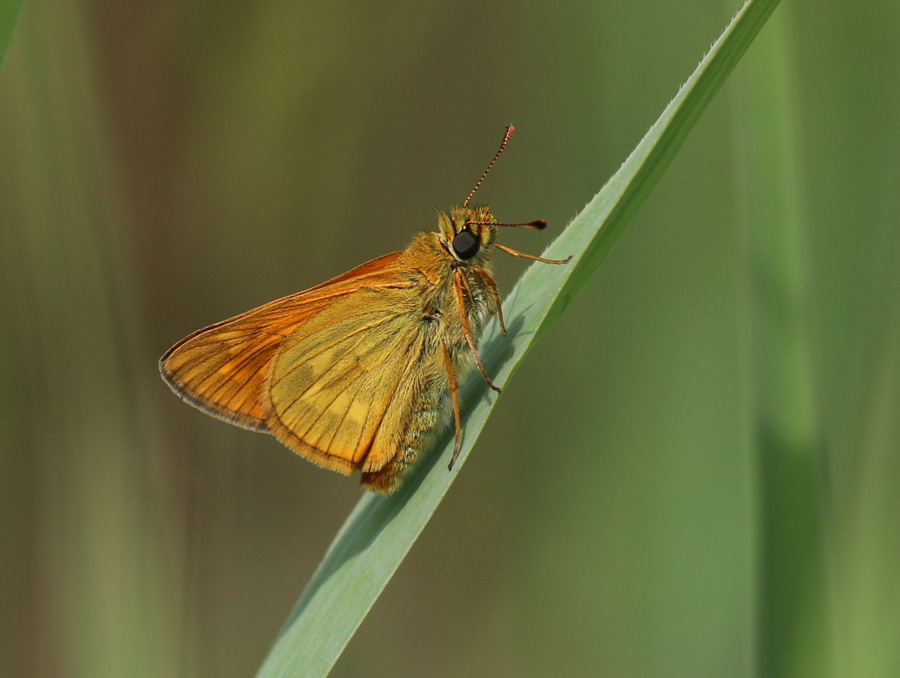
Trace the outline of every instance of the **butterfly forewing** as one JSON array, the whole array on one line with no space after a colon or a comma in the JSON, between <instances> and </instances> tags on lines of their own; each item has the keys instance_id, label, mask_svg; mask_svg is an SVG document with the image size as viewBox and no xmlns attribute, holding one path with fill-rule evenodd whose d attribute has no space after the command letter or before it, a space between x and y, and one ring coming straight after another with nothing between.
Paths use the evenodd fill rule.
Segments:
<instances>
[{"instance_id":1,"label":"butterfly forewing","mask_svg":"<svg viewBox=\"0 0 900 678\"><path fill-rule=\"evenodd\" d=\"M266 430L265 413L259 398L271 359L286 338L302 320L292 309L302 308L309 313L309 304L304 304L300 295L294 295L194 333L171 348L160 361L161 372L170 386L190 403L214 415L247 428Z\"/></svg>"},{"instance_id":2,"label":"butterfly forewing","mask_svg":"<svg viewBox=\"0 0 900 678\"><path fill-rule=\"evenodd\" d=\"M429 284L417 270L393 266L399 254L391 254L363 265L324 284L275 301L192 334L174 346L159 362L167 383L187 401L209 413L247 428L269 431L302 456L322 466L348 474L356 470L377 471L394 457L414 400L407 394L416 388L409 356L420 354L418 287Z\"/></svg>"}]
</instances>

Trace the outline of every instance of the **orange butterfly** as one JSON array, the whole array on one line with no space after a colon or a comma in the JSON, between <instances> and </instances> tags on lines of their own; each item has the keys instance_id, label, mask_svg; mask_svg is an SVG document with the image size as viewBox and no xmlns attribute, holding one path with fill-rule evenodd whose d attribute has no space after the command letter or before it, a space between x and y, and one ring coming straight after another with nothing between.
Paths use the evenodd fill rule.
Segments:
<instances>
[{"instance_id":1,"label":"orange butterfly","mask_svg":"<svg viewBox=\"0 0 900 678\"><path fill-rule=\"evenodd\" d=\"M556 264L569 262L530 256L496 243L498 225L544 229L543 219L524 224L499 224L488 207L468 207L470 200L510 140L514 127L509 126L497 153L461 207L438 215L438 233L420 232L404 251L385 255L306 291L296 293L197 331L174 345L159 361L161 375L176 394L203 411L244 428L268 432L299 455L320 466L346 474L361 470L364 487L386 495L394 491L433 431L446 419L452 406L456 430L456 444L449 468L456 462L462 438L457 386L473 362L490 387L499 392L483 368L474 343L489 317L497 312L505 335L498 289L491 276L491 258L495 247L515 256Z\"/></svg>"}]
</instances>

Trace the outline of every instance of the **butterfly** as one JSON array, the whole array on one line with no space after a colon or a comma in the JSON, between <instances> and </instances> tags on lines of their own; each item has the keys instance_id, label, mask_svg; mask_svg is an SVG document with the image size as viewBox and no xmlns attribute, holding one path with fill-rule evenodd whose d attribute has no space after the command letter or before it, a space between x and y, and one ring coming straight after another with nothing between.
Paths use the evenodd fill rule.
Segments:
<instances>
[{"instance_id":1,"label":"butterfly","mask_svg":"<svg viewBox=\"0 0 900 678\"><path fill-rule=\"evenodd\" d=\"M171 347L158 362L163 379L182 399L211 415L241 427L270 433L299 455L319 466L348 475L361 470L363 487L382 494L391 494L432 436L452 415L456 433L451 470L459 455L462 433L458 391L463 377L474 366L492 389L499 392L484 369L475 344L488 319L497 313L502 333L506 334L498 289L491 275L493 250L550 264L564 264L572 259L554 260L524 254L496 242L499 226L544 229L543 219L521 224L499 224L488 206L470 206L471 199L507 145L515 129L510 125L496 154L464 202L448 212L438 212L438 231L418 233L406 249L377 258L319 285L285 297L194 332Z\"/></svg>"}]
</instances>

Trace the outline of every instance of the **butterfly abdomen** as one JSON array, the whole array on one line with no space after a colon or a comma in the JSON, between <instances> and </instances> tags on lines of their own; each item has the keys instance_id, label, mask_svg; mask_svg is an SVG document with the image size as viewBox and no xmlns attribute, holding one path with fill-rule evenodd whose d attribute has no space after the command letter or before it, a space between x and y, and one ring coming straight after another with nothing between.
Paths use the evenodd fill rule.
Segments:
<instances>
[{"instance_id":1,"label":"butterfly abdomen","mask_svg":"<svg viewBox=\"0 0 900 678\"><path fill-rule=\"evenodd\" d=\"M413 398L411 410L406 420L407 424L399 437L395 456L384 466L376 471L362 473L361 483L368 489L383 494L390 494L398 487L405 473L416 461L420 452L432 441L437 433L444 430L451 419L451 408L449 396L449 388L446 376L432 369L428 369L429 377Z\"/></svg>"}]
</instances>

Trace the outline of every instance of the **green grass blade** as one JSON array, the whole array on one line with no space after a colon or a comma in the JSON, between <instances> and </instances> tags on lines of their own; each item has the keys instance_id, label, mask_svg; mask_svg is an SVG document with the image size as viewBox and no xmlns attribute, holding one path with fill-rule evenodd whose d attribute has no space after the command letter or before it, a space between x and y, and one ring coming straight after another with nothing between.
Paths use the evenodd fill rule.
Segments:
<instances>
[{"instance_id":1,"label":"green grass blade","mask_svg":"<svg viewBox=\"0 0 900 678\"><path fill-rule=\"evenodd\" d=\"M2 67L12 39L23 5L23 0L4 0L0 5L0 67Z\"/></svg>"},{"instance_id":2,"label":"green grass blade","mask_svg":"<svg viewBox=\"0 0 900 678\"><path fill-rule=\"evenodd\" d=\"M464 442L458 465L449 474L445 468L453 448L452 433L443 437L408 476L398 493L388 498L368 494L361 499L341 529L285 625L258 675L262 678L278 676L319 676L327 674L433 513L467 457L496 400L479 378L471 378L463 392ZM489 326L479 346L487 370L503 386L531 346L564 310L592 276L675 155L692 127L779 2L775 0L753 0L744 6L621 168L548 250L546 256L563 257L573 253L573 262L565 266L537 264L529 268L503 305L510 336L502 337L495 322Z\"/></svg>"}]
</instances>

